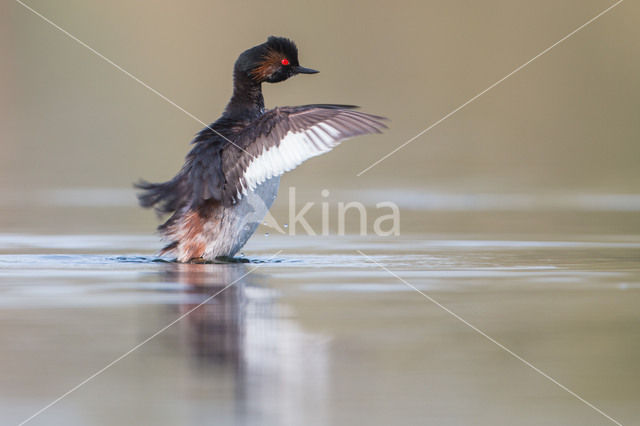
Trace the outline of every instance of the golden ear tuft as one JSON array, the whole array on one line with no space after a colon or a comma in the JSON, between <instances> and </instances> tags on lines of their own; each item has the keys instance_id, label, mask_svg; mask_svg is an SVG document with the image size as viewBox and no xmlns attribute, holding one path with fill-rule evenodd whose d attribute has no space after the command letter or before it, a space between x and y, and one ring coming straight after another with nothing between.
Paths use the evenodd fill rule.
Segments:
<instances>
[{"instance_id":1,"label":"golden ear tuft","mask_svg":"<svg viewBox=\"0 0 640 426\"><path fill-rule=\"evenodd\" d=\"M251 75L255 80L260 81L264 81L279 68L281 64L284 64L285 59L288 63L288 60L283 57L282 53L272 50L268 50L264 56L261 63L251 71Z\"/></svg>"}]
</instances>

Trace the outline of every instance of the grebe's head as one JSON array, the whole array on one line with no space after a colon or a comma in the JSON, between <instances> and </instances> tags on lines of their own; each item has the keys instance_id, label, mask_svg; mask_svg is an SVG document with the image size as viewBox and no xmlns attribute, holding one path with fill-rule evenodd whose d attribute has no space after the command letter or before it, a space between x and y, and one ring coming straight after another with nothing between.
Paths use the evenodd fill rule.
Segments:
<instances>
[{"instance_id":1,"label":"grebe's head","mask_svg":"<svg viewBox=\"0 0 640 426\"><path fill-rule=\"evenodd\" d=\"M270 36L266 42L247 50L241 54L235 64L234 72L245 74L254 81L258 83L266 82L273 83L283 81L297 74L313 74L318 73L318 71L300 66L298 59L298 51L294 41L281 37Z\"/></svg>"}]
</instances>

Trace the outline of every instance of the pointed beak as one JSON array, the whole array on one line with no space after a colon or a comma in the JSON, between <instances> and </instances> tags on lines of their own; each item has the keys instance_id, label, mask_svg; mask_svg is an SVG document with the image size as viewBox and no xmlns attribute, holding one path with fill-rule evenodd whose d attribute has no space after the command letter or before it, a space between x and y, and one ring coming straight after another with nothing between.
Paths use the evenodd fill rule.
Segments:
<instances>
[{"instance_id":1,"label":"pointed beak","mask_svg":"<svg viewBox=\"0 0 640 426\"><path fill-rule=\"evenodd\" d=\"M313 69L307 68L300 66L296 66L294 69L295 72L299 74L315 74L320 72L318 71Z\"/></svg>"}]
</instances>

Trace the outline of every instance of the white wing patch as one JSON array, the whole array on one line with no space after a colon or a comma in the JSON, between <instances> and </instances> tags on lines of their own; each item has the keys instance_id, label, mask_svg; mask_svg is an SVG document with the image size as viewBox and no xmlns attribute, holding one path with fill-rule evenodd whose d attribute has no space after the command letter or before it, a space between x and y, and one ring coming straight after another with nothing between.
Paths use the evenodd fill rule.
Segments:
<instances>
[{"instance_id":1,"label":"white wing patch","mask_svg":"<svg viewBox=\"0 0 640 426\"><path fill-rule=\"evenodd\" d=\"M254 158L244 172L244 179L247 185L242 187L242 194L246 195L248 190L252 191L266 180L292 170L308 159L326 153L339 144L345 138L340 131L326 123L319 123L309 128L298 132L289 131L277 146L265 147L260 155Z\"/></svg>"}]
</instances>

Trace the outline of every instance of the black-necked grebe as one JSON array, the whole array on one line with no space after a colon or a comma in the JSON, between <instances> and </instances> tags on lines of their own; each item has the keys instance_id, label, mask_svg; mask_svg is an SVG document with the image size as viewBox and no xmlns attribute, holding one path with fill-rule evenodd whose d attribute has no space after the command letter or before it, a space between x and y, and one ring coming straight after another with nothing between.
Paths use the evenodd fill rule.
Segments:
<instances>
[{"instance_id":1,"label":"black-necked grebe","mask_svg":"<svg viewBox=\"0 0 640 426\"><path fill-rule=\"evenodd\" d=\"M173 179L163 183L139 182L136 187L143 190L138 197L142 207L154 207L159 214L171 214L168 220L157 228L168 244L160 253L176 255L179 262L210 260L235 255L254 232L277 196L280 175L293 169L306 160L329 151L344 140L355 136L380 132L385 126L382 117L354 111L355 106L318 104L292 107L280 107L265 111L261 86L263 82L274 83L283 81L297 74L313 74L319 72L299 65L296 45L289 39L270 36L266 42L247 50L240 55L234 66L234 87L233 94L220 119L198 133L192 142L194 146L187 156L183 167Z\"/></svg>"}]
</instances>

